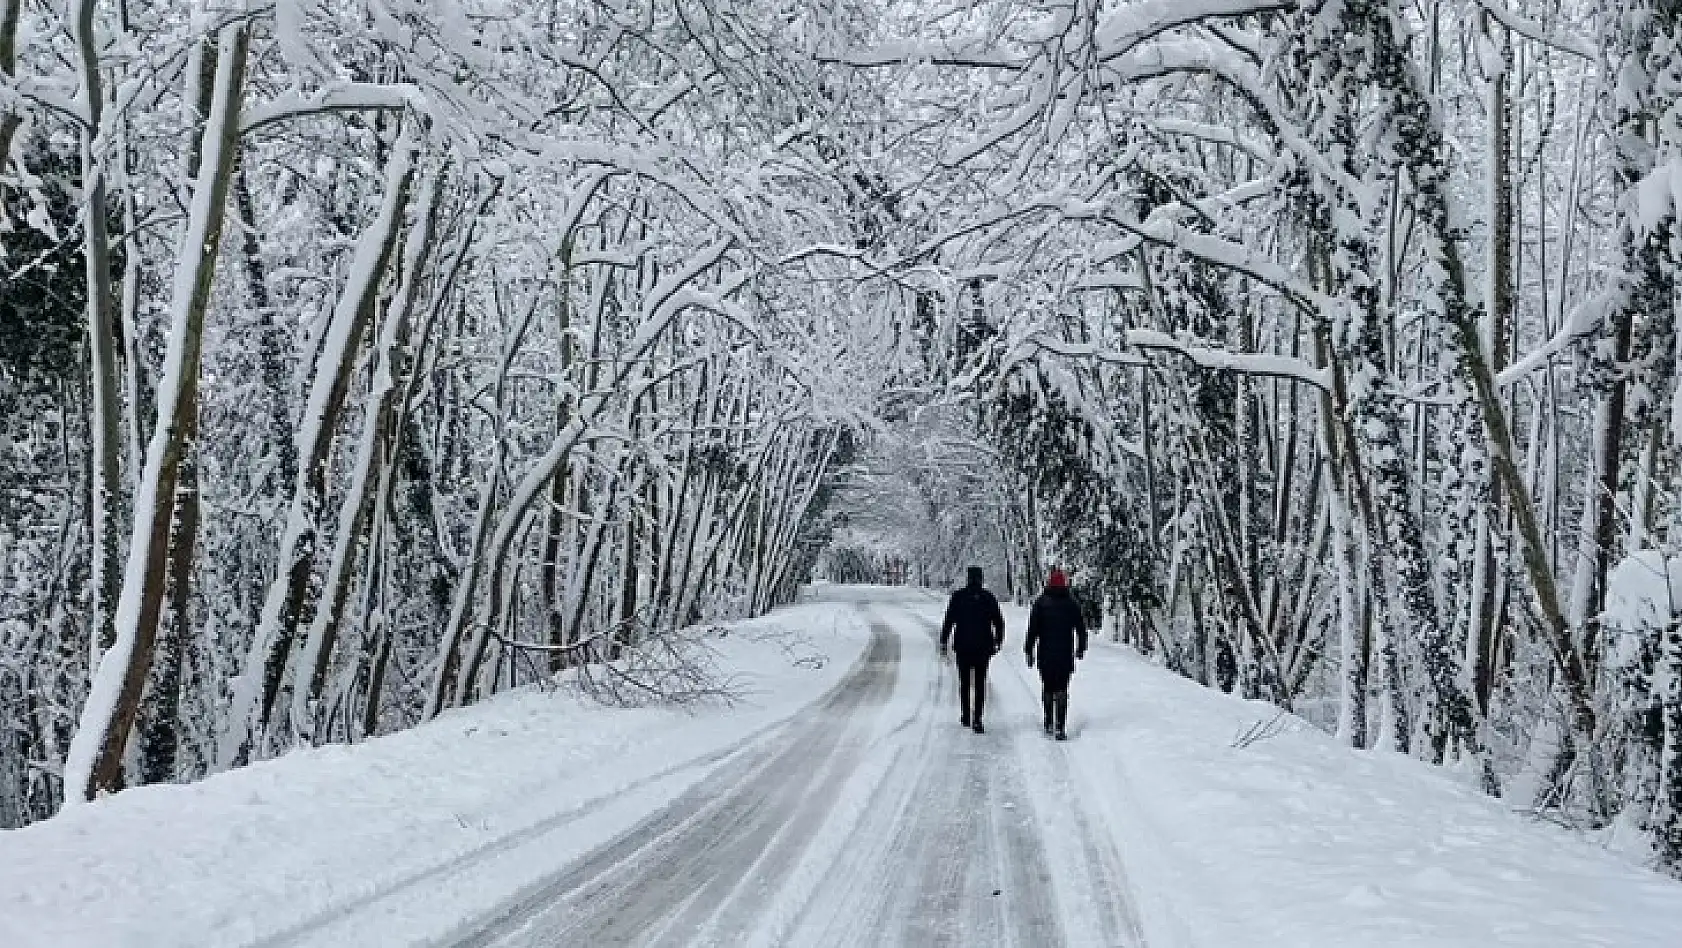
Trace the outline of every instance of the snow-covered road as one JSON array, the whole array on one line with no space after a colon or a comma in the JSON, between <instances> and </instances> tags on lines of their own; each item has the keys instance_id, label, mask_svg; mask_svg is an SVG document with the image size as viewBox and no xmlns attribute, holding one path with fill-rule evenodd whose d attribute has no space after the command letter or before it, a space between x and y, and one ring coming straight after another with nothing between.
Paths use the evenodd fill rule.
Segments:
<instances>
[{"instance_id":1,"label":"snow-covered road","mask_svg":"<svg viewBox=\"0 0 1682 948\"><path fill-rule=\"evenodd\" d=\"M608 846L552 877L457 943L461 946L668 945L1140 945L1110 833L1095 831L1080 795L1071 792L1062 748L1050 744L1033 723L1039 702L1021 675L1003 667L992 692L990 733L978 736L958 726L953 673L933 655L934 622L928 610L882 603L872 610L872 641L860 664L822 701Z\"/></svg>"},{"instance_id":2,"label":"snow-covered road","mask_svg":"<svg viewBox=\"0 0 1682 948\"><path fill-rule=\"evenodd\" d=\"M1205 689L1121 647L1096 642L1074 679L1069 743L1049 742L1038 729L1037 679L1020 658L1024 612L1007 606L1007 648L992 666L985 736L958 726L953 666L935 653L938 596L906 589L820 587L796 604L707 639L716 664L742 700L689 707L606 707L575 694L520 690L363 745L306 750L188 785L133 790L0 837L0 944L8 948L419 948L644 945L682 946L1073 945L1167 948L1649 948L1682 944L1682 887L1585 837L1517 815L1454 772L1396 754L1353 750L1274 707ZM1271 721L1270 737L1250 744L1233 739Z\"/></svg>"}]
</instances>

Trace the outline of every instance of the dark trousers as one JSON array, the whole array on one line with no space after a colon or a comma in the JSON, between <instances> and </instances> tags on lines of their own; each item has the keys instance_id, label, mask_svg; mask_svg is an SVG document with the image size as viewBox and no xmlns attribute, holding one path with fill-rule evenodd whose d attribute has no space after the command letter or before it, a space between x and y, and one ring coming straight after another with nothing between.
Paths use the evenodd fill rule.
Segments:
<instances>
[{"instance_id":1,"label":"dark trousers","mask_svg":"<svg viewBox=\"0 0 1682 948\"><path fill-rule=\"evenodd\" d=\"M956 657L959 675L961 712L964 720L972 724L981 721L984 710L986 690L986 675L990 657L986 655L970 655L960 654Z\"/></svg>"},{"instance_id":2,"label":"dark trousers","mask_svg":"<svg viewBox=\"0 0 1682 948\"><path fill-rule=\"evenodd\" d=\"M1044 710L1044 726L1048 729L1055 728L1059 730L1065 729L1068 703L1068 687L1072 672L1059 670L1049 671L1042 668L1040 674L1042 681L1042 706Z\"/></svg>"}]
</instances>

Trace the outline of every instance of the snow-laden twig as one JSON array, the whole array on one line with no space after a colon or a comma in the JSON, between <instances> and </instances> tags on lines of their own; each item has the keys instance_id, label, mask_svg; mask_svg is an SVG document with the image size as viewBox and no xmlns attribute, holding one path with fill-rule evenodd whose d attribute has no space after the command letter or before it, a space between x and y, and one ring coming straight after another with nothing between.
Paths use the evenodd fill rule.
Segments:
<instances>
[{"instance_id":1,"label":"snow-laden twig","mask_svg":"<svg viewBox=\"0 0 1682 948\"><path fill-rule=\"evenodd\" d=\"M1234 749L1247 749L1257 744L1277 737L1294 730L1294 718L1286 711L1281 709L1270 719L1256 721L1236 734L1231 744Z\"/></svg>"}]
</instances>

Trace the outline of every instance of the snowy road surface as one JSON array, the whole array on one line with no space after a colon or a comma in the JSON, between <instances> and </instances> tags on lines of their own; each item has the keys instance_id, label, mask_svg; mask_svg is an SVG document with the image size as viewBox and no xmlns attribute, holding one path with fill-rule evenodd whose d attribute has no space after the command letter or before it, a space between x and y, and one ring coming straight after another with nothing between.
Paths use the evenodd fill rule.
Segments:
<instances>
[{"instance_id":1,"label":"snowy road surface","mask_svg":"<svg viewBox=\"0 0 1682 948\"><path fill-rule=\"evenodd\" d=\"M1592 840L1515 814L1456 773L1395 754L1352 750L1276 708L1202 688L1123 648L1097 642L1074 678L1069 743L1048 742L1038 730L1037 682L1020 657L1024 612L1007 606L1007 648L992 665L986 736L959 728L952 665L935 654L939 598L920 591L819 587L802 604L733 626L708 642L744 701L693 707L607 707L573 694L517 691L366 744L305 750L185 786L141 787L0 837L0 946L7 948L417 948L644 945L812 946L1075 945L1178 948L1655 948L1682 945L1682 887ZM1272 721L1268 739L1237 747L1233 737Z\"/></svg>"},{"instance_id":2,"label":"snowy road surface","mask_svg":"<svg viewBox=\"0 0 1682 948\"><path fill-rule=\"evenodd\" d=\"M1068 782L1062 748L1050 744L1032 721L1039 703L1019 674L1000 674L992 690L989 734L976 736L957 724L954 676L933 656L933 621L885 604L874 611L873 638L860 664L833 692L781 732L751 749L616 841L546 881L457 945L464 946L670 945L1069 945L1124 946L1141 944L1117 856Z\"/></svg>"}]
</instances>

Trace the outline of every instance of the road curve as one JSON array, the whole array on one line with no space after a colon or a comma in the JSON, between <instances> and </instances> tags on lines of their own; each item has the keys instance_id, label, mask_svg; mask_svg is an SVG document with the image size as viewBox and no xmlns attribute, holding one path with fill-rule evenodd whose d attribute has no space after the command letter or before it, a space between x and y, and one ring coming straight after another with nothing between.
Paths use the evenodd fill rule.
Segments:
<instances>
[{"instance_id":1,"label":"road curve","mask_svg":"<svg viewBox=\"0 0 1682 948\"><path fill-rule=\"evenodd\" d=\"M956 722L955 675L933 655L933 622L927 612L881 603L875 607L872 642L853 672L817 704L622 836L574 863L486 918L456 948L535 948L539 946L907 945L1134 946L1144 944L1128 900L1128 885L1109 837L1072 790L1065 755L1078 745L1051 744L1037 730L1038 701L1026 677L999 662L990 688L989 734L973 735Z\"/></svg>"}]
</instances>

